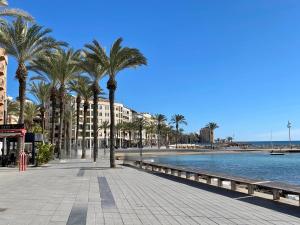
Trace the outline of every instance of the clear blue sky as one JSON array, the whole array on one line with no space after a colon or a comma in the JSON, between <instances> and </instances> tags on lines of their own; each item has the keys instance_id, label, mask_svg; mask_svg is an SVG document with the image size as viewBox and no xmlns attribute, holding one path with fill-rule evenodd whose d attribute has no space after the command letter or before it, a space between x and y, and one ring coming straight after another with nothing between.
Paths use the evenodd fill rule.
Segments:
<instances>
[{"instance_id":1,"label":"clear blue sky","mask_svg":"<svg viewBox=\"0 0 300 225\"><path fill-rule=\"evenodd\" d=\"M135 70L129 70L119 75L118 80L117 100L138 111L166 114L169 118L174 114L184 114L188 122L188 126L183 128L187 131L197 131L209 121L216 121L220 127L216 132L216 137L225 137L235 134L236 140L269 140L272 129L274 140L287 140L287 131L286 124L289 119L292 123L292 139L300 139L300 22L300 0L254 0L250 1L234 0L168 0L164 1L158 0L145 1L135 0L105 0L66 1L58 0L47 1L27 0L10 0L10 6L22 8L31 13L39 24L53 29L53 36L60 40L68 41L73 48L82 48L84 44L97 38L107 49L116 38L123 37L126 45L139 48L148 58L149 66ZM17 96L17 83L14 79L15 63L11 60L9 66L8 95Z\"/></svg>"}]
</instances>

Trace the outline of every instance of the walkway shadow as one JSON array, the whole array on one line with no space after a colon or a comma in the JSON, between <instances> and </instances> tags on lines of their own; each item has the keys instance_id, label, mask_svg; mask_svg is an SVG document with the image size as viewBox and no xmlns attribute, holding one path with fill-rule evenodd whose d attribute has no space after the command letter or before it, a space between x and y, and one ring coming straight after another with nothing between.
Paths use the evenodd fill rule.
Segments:
<instances>
[{"instance_id":1,"label":"walkway shadow","mask_svg":"<svg viewBox=\"0 0 300 225\"><path fill-rule=\"evenodd\" d=\"M273 210L282 213L297 217L300 217L300 211L298 206L295 206L278 202L271 200L248 195L243 193L232 191L228 189L218 187L198 182L192 180L188 180L184 178L180 178L169 174L165 174L157 172L154 172L142 170L141 171L147 172L156 176L160 177L177 182L190 186L204 190L210 192L221 195L240 201L249 203L255 205ZM134 168L139 170L138 168L132 167ZM128 166L131 167L133 166Z\"/></svg>"},{"instance_id":2,"label":"walkway shadow","mask_svg":"<svg viewBox=\"0 0 300 225\"><path fill-rule=\"evenodd\" d=\"M109 170L113 168L108 167L32 167L32 170L50 170L48 169L59 170L61 169L66 170L72 169L87 170ZM124 169L121 167L116 167L115 169L114 167L113 170L118 169Z\"/></svg>"}]
</instances>

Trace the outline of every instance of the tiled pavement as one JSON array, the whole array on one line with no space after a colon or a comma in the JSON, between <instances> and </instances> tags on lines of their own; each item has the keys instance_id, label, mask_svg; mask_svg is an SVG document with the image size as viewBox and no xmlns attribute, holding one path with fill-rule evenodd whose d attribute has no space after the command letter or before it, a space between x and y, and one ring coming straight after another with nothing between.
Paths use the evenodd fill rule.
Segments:
<instances>
[{"instance_id":1,"label":"tiled pavement","mask_svg":"<svg viewBox=\"0 0 300 225\"><path fill-rule=\"evenodd\" d=\"M44 168L32 168L23 173L18 173L16 169L0 168L0 225L58 225L66 224L70 225L79 224L95 225L100 224L126 224L130 225L141 224L161 224L165 225L190 224L257 224L261 225L268 224L300 224L300 210L296 207L285 207L269 201L263 202L259 201L255 204L248 202L247 196L232 194L229 190L223 195L216 193L215 188L204 186L199 188L159 176L127 167L119 167L115 169L108 169L108 161L101 160L97 164L81 160L74 160L63 163L53 163ZM287 213L282 213L283 209Z\"/></svg>"}]
</instances>

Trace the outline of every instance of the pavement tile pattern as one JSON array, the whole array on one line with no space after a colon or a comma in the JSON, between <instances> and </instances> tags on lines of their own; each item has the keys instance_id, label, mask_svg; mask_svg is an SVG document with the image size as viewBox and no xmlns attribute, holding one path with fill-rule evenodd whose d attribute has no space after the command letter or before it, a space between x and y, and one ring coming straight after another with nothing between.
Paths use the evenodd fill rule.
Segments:
<instances>
[{"instance_id":1,"label":"pavement tile pattern","mask_svg":"<svg viewBox=\"0 0 300 225\"><path fill-rule=\"evenodd\" d=\"M155 225L222 224L226 225L237 224L262 225L287 224L300 225L300 208L294 207L287 208L285 213L277 209L277 203L269 202L264 206L243 201L244 198L237 198L219 194L206 189L196 187L132 168L119 166L115 169L109 169L107 160L101 159L96 164L86 160L68 160L62 163L58 162L52 162L46 167L32 168L20 174L15 168L0 168L0 225L96 225L100 224L113 225L123 224L128 225L148 224Z\"/></svg>"}]
</instances>

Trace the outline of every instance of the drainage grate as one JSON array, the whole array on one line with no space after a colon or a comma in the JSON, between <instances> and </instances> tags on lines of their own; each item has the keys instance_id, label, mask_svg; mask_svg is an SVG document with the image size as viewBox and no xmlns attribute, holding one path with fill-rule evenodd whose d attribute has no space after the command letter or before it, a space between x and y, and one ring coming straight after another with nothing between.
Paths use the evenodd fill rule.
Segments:
<instances>
[{"instance_id":1,"label":"drainage grate","mask_svg":"<svg viewBox=\"0 0 300 225\"><path fill-rule=\"evenodd\" d=\"M88 204L86 203L75 203L73 206L68 219L67 224L68 225L86 225L86 221L87 215Z\"/></svg>"},{"instance_id":2,"label":"drainage grate","mask_svg":"<svg viewBox=\"0 0 300 225\"><path fill-rule=\"evenodd\" d=\"M84 169L80 169L77 174L78 177L83 177L85 172L85 170Z\"/></svg>"},{"instance_id":3,"label":"drainage grate","mask_svg":"<svg viewBox=\"0 0 300 225\"><path fill-rule=\"evenodd\" d=\"M107 181L105 177L98 177L99 189L100 190L101 204L102 208L114 208L116 207L113 195L112 194L111 190Z\"/></svg>"}]
</instances>

